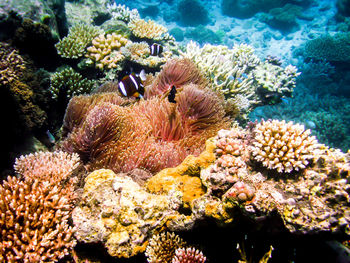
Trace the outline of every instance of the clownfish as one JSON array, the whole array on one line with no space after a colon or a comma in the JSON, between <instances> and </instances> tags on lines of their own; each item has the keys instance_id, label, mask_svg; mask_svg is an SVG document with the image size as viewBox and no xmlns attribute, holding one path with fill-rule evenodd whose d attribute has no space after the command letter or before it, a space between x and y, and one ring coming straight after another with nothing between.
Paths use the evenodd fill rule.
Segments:
<instances>
[{"instance_id":1,"label":"clownfish","mask_svg":"<svg viewBox=\"0 0 350 263\"><path fill-rule=\"evenodd\" d=\"M142 83L146 78L145 72L143 69L138 76L134 73L124 76L118 84L118 89L121 94L126 97L132 97L139 98L139 99L143 98L144 92L145 92L144 87Z\"/></svg>"},{"instance_id":2,"label":"clownfish","mask_svg":"<svg viewBox=\"0 0 350 263\"><path fill-rule=\"evenodd\" d=\"M169 93L168 97L168 101L171 103L176 103L175 98L176 93L177 93L175 85L174 87L173 85Z\"/></svg>"},{"instance_id":3,"label":"clownfish","mask_svg":"<svg viewBox=\"0 0 350 263\"><path fill-rule=\"evenodd\" d=\"M160 45L156 43L153 43L150 47L150 55L153 56L158 56L162 53L163 49L164 48Z\"/></svg>"}]
</instances>

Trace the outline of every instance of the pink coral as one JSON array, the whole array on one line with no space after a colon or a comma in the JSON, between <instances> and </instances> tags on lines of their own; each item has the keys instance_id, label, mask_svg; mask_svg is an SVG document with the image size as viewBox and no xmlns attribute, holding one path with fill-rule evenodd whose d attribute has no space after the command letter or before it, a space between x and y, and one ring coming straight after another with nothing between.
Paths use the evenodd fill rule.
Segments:
<instances>
[{"instance_id":1,"label":"pink coral","mask_svg":"<svg viewBox=\"0 0 350 263\"><path fill-rule=\"evenodd\" d=\"M175 251L175 255L172 261L172 263L202 263L206 262L206 258L201 251L198 250L192 247L189 247L185 248L179 248Z\"/></svg>"}]
</instances>

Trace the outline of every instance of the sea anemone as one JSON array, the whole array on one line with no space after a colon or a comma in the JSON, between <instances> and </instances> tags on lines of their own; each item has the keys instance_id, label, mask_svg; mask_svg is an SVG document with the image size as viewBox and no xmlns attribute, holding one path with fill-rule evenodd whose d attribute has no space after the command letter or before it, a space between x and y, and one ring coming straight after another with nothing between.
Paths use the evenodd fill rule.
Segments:
<instances>
[{"instance_id":1,"label":"sea anemone","mask_svg":"<svg viewBox=\"0 0 350 263\"><path fill-rule=\"evenodd\" d=\"M173 85L177 90L185 85L191 83L196 84L200 87L204 87L207 82L205 78L195 64L189 59L185 58L181 59L174 59L170 60L166 63L154 82L153 82L152 86L146 89L145 96L147 98L154 96L160 95L167 95Z\"/></svg>"}]
</instances>

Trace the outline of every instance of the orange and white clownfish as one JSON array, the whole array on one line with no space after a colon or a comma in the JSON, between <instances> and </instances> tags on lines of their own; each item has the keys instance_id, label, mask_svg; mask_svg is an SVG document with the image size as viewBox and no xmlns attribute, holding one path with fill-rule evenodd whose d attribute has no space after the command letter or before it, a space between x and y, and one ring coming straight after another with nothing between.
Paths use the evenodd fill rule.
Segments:
<instances>
[{"instance_id":1,"label":"orange and white clownfish","mask_svg":"<svg viewBox=\"0 0 350 263\"><path fill-rule=\"evenodd\" d=\"M118 89L121 94L126 97L133 97L137 98L142 99L145 91L142 83L146 78L146 74L144 70L142 70L138 76L134 73L132 73L123 77L118 84Z\"/></svg>"},{"instance_id":2,"label":"orange and white clownfish","mask_svg":"<svg viewBox=\"0 0 350 263\"><path fill-rule=\"evenodd\" d=\"M150 46L150 55L153 56L158 56L162 53L163 49L163 48L160 44L154 43Z\"/></svg>"}]
</instances>

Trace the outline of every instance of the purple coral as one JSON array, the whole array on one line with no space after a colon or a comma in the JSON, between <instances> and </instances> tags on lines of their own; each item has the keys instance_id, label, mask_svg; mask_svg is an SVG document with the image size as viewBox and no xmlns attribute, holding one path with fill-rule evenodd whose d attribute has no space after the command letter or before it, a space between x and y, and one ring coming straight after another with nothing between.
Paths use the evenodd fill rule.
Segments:
<instances>
[{"instance_id":1,"label":"purple coral","mask_svg":"<svg viewBox=\"0 0 350 263\"><path fill-rule=\"evenodd\" d=\"M202 263L206 262L206 258L201 251L198 250L192 247L189 247L185 248L179 248L175 251L175 255L172 261L172 263Z\"/></svg>"}]
</instances>

